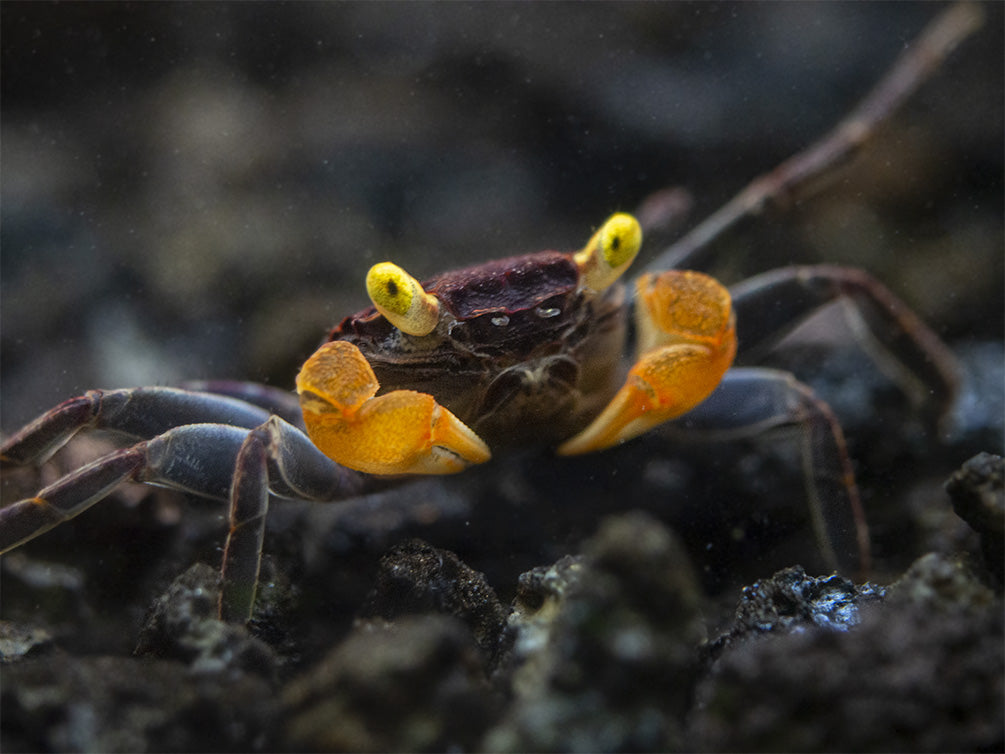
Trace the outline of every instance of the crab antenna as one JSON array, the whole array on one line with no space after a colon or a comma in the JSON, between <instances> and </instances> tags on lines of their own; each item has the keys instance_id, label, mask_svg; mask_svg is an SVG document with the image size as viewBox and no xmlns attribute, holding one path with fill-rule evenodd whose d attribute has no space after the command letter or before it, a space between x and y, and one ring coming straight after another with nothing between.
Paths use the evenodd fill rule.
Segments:
<instances>
[{"instance_id":1,"label":"crab antenna","mask_svg":"<svg viewBox=\"0 0 1005 754\"><path fill-rule=\"evenodd\" d=\"M417 336L427 335L434 330L439 320L439 303L435 296L425 292L419 282L400 267L390 262L382 262L371 267L366 277L367 292L376 309L389 321L400 330L410 335Z\"/></svg>"},{"instance_id":2,"label":"crab antenna","mask_svg":"<svg viewBox=\"0 0 1005 754\"><path fill-rule=\"evenodd\" d=\"M618 213L613 215L602 225L588 242L585 247L574 255L575 262L579 266L584 283L587 287L597 291L605 289L615 282L630 265L639 251L642 241L642 232L640 224L633 216L625 213Z\"/></svg>"}]
</instances>

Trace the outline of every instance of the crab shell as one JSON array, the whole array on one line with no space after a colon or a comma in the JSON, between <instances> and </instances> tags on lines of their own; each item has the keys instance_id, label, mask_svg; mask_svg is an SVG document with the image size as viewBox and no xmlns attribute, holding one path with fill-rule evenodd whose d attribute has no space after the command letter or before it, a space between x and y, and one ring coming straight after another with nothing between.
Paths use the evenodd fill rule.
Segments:
<instances>
[{"instance_id":1,"label":"crab shell","mask_svg":"<svg viewBox=\"0 0 1005 754\"><path fill-rule=\"evenodd\" d=\"M610 401L624 377L625 367L622 363L628 320L624 286L618 283L598 293L585 287L572 253L545 251L501 259L441 274L423 282L422 289L435 296L448 314L428 336L411 336L392 326L373 306L343 320L329 335L328 341L344 340L355 344L371 366L380 384L380 394L402 389L428 393L481 436L493 448L521 445L555 444L576 434Z\"/></svg>"}]
</instances>

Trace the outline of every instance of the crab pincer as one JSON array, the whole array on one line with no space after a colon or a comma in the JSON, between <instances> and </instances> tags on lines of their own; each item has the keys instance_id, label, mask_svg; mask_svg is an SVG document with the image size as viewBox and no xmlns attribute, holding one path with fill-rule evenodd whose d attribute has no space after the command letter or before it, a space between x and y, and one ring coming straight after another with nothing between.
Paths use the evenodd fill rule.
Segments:
<instances>
[{"instance_id":1,"label":"crab pincer","mask_svg":"<svg viewBox=\"0 0 1005 754\"><path fill-rule=\"evenodd\" d=\"M667 421L687 413L710 395L731 365L736 352L735 319L728 290L712 277L693 271L668 271L657 275L645 274L636 281L636 320L639 358L630 370L624 384L607 406L587 427L557 448L560 455L573 455L600 450L633 438Z\"/></svg>"},{"instance_id":2,"label":"crab pincer","mask_svg":"<svg viewBox=\"0 0 1005 754\"><path fill-rule=\"evenodd\" d=\"M308 435L322 452L348 468L375 474L446 474L460 472L470 465L486 462L491 456L488 446L474 432L430 395L410 390L397 390L376 397L379 385L371 367L355 345L344 341L325 343L304 365L296 382Z\"/></svg>"}]
</instances>

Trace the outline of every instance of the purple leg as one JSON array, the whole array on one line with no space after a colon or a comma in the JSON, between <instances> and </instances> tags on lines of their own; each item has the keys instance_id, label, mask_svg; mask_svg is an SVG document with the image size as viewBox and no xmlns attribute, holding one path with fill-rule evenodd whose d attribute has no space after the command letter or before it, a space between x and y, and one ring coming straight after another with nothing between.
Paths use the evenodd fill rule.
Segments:
<instances>
[{"instance_id":1,"label":"purple leg","mask_svg":"<svg viewBox=\"0 0 1005 754\"><path fill-rule=\"evenodd\" d=\"M74 517L105 497L122 482L133 478L146 462L145 442L132 447L113 452L75 471L38 492L36 496L12 504L0 509L0 553L6 552L64 522Z\"/></svg>"},{"instance_id":2,"label":"purple leg","mask_svg":"<svg viewBox=\"0 0 1005 754\"><path fill-rule=\"evenodd\" d=\"M268 432L262 427L248 433L237 455L230 493L229 516L229 529L221 567L221 590L218 607L219 616L223 621L244 623L250 618L257 590L269 497L266 483Z\"/></svg>"},{"instance_id":3,"label":"purple leg","mask_svg":"<svg viewBox=\"0 0 1005 754\"><path fill-rule=\"evenodd\" d=\"M952 408L958 388L959 372L955 357L934 333L901 301L873 277L858 269L826 265L781 268L753 277L731 288L736 313L739 345L738 363L750 363L751 356L773 345L814 312L830 302L841 300L855 335L877 364L922 408L928 408L929 418L936 423L944 421Z\"/></svg>"},{"instance_id":4,"label":"purple leg","mask_svg":"<svg viewBox=\"0 0 1005 754\"><path fill-rule=\"evenodd\" d=\"M676 427L684 429L689 442L703 431L712 439L729 439L755 436L774 427L793 426L799 430L802 469L811 524L820 554L828 567L846 572L867 573L870 567L870 552L868 531L841 428L829 407L789 373L765 368L734 368L728 372L714 393L694 410L670 426L671 434Z\"/></svg>"},{"instance_id":5,"label":"purple leg","mask_svg":"<svg viewBox=\"0 0 1005 754\"><path fill-rule=\"evenodd\" d=\"M360 474L337 465L318 451L301 431L276 416L266 423L246 434L236 457L229 497L229 531L222 564L222 588L219 609L221 619L232 622L245 622L250 618L256 594L270 490L280 496L323 501L353 497L389 484L386 480Z\"/></svg>"},{"instance_id":6,"label":"purple leg","mask_svg":"<svg viewBox=\"0 0 1005 754\"><path fill-rule=\"evenodd\" d=\"M188 381L179 386L187 390L231 397L266 410L271 414L279 416L295 426L303 428L302 416L298 396L294 391L253 382L226 380L211 380L209 381Z\"/></svg>"},{"instance_id":7,"label":"purple leg","mask_svg":"<svg viewBox=\"0 0 1005 754\"><path fill-rule=\"evenodd\" d=\"M267 420L269 411L234 398L174 388L146 387L107 391L95 390L68 400L39 417L0 444L0 460L17 464L40 463L44 461L82 429L108 429L136 439L152 438L178 426L197 423L218 423L251 429Z\"/></svg>"},{"instance_id":8,"label":"purple leg","mask_svg":"<svg viewBox=\"0 0 1005 754\"><path fill-rule=\"evenodd\" d=\"M382 486L388 482L341 467L322 454L301 430L277 416L233 398L190 391L156 388L119 391L95 391L63 403L11 437L3 446L4 461L25 463L48 455L84 427L103 427L136 437L156 429L154 435L127 448L113 452L57 480L34 496L0 509L0 554L85 511L125 481L152 483L219 500L229 500L230 529L223 564L224 585L219 611L229 620L247 620L254 602L269 495L321 501L339 501ZM170 427L174 418L204 420L208 416L216 421Z\"/></svg>"}]
</instances>

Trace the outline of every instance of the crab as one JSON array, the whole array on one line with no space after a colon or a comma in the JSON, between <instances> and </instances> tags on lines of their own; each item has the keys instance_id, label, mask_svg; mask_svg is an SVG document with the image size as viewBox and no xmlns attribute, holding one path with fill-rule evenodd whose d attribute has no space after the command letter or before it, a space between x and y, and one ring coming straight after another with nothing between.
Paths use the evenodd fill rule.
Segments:
<instances>
[{"instance_id":1,"label":"crab","mask_svg":"<svg viewBox=\"0 0 1005 754\"><path fill-rule=\"evenodd\" d=\"M41 464L80 430L101 427L137 441L72 472L28 498L0 509L0 551L5 552L82 513L126 480L165 486L229 502L229 531L223 557L220 617L236 622L249 620L255 599L269 497L339 502L418 475L459 473L512 446L553 446L560 456L602 451L687 414L688 425L731 434L751 434L782 423L802 428L807 503L817 548L831 567L868 567L868 534L840 427L828 407L789 374L765 368L734 366L734 361L779 337L822 306L841 299L887 362L914 376L943 405L951 401L952 387L943 347L933 333L883 286L862 271L834 266L789 267L758 276L728 289L704 272L672 270L643 273L626 285L620 280L642 247L642 228L633 216L619 212L602 224L580 251L523 254L441 274L421 283L390 261L374 265L365 282L373 306L344 319L305 363L295 381L300 404L286 391L251 383L221 382L89 392L60 404L5 440L0 449L3 464ZM620 355L633 340L635 361L626 368Z\"/></svg>"},{"instance_id":2,"label":"crab","mask_svg":"<svg viewBox=\"0 0 1005 754\"><path fill-rule=\"evenodd\" d=\"M661 426L731 438L787 424L799 429L807 515L820 559L833 569L865 571L870 567L868 531L840 425L827 405L789 373L754 365L759 354L821 308L839 301L870 356L935 420L945 420L953 406L957 381L954 357L933 332L884 286L862 270L828 265L784 267L726 287L702 271L711 240L774 200L788 199L854 151L959 41L980 25L981 14L972 5L949 8L905 53L868 97L825 138L755 181L626 284L621 280L642 248L642 228L633 216L618 212L600 226L579 251L523 254L437 275L421 283L390 261L373 266L365 283L373 306L343 320L304 364L296 380L297 395L275 387L231 381L88 392L54 407L0 443L0 465L40 465L81 430L107 429L133 442L70 472L31 496L0 509L0 554L82 513L127 481L164 486L228 503L229 529L222 559L219 617L245 623L254 608L269 501L272 497L331 502L347 500L421 475L458 473L514 446L554 447L559 456L601 452Z\"/></svg>"}]
</instances>

